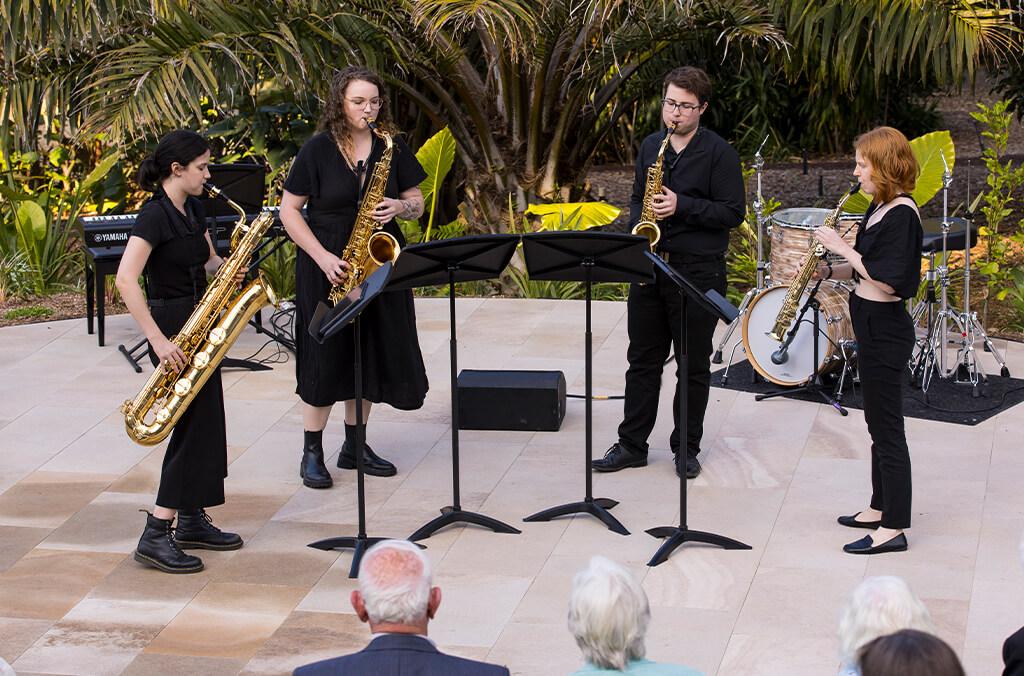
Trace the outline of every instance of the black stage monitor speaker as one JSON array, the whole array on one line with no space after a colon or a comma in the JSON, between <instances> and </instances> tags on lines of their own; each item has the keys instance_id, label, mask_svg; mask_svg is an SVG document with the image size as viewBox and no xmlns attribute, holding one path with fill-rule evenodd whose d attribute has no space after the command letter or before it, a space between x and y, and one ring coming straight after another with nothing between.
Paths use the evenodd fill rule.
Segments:
<instances>
[{"instance_id":1,"label":"black stage monitor speaker","mask_svg":"<svg viewBox=\"0 0 1024 676\"><path fill-rule=\"evenodd\" d=\"M558 431L565 414L566 406L566 383L563 373L559 371L535 371L463 370L458 375L457 384L459 395L459 429L472 430Z\"/></svg>"}]
</instances>

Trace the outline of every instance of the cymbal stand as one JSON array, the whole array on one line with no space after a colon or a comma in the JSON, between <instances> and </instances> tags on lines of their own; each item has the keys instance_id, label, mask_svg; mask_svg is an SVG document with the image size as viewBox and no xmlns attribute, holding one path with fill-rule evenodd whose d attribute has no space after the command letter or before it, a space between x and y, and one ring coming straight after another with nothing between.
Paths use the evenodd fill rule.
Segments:
<instances>
[{"instance_id":1,"label":"cymbal stand","mask_svg":"<svg viewBox=\"0 0 1024 676\"><path fill-rule=\"evenodd\" d=\"M762 192L762 172L764 161L761 152L769 137L767 135L754 156L754 164L757 189L753 207L756 225L756 285L747 291L738 308L739 315L730 323L711 360L715 364L721 364L723 360L723 350L737 328L741 326L749 304L756 295L767 287L770 282L770 271L766 272L768 267L765 260L763 246L763 239L767 229L766 225L767 217L764 213L764 204ZM741 345L743 341L737 340L734 344L730 353L730 359L727 365L721 381L723 385L727 382L729 370L733 362L737 348Z\"/></svg>"}]
</instances>

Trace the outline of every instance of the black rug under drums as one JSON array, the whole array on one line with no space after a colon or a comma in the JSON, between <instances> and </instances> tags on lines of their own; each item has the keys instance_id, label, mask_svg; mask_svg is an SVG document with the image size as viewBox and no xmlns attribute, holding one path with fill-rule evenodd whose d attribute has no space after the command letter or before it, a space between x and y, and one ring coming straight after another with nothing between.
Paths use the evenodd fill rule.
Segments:
<instances>
[{"instance_id":1,"label":"black rug under drums","mask_svg":"<svg viewBox=\"0 0 1024 676\"><path fill-rule=\"evenodd\" d=\"M908 417L967 425L975 425L1024 401L1024 379L1003 377L989 374L987 381L979 386L979 397L972 396L972 385L956 383L953 379L933 378L927 395L909 385L909 375L904 387L904 415ZM711 374L711 386L759 394L777 390L779 386L759 378L754 383L752 376L753 370L748 361L742 360L733 364L729 371L727 384L722 386L723 368ZM841 402L844 407L852 409L863 409L859 388L850 386L848 381ZM802 392L784 396L794 399L821 403L821 399L812 393ZM770 412L771 400L756 402L756 406L765 406L765 413ZM831 394L835 384L829 381L825 390Z\"/></svg>"}]
</instances>

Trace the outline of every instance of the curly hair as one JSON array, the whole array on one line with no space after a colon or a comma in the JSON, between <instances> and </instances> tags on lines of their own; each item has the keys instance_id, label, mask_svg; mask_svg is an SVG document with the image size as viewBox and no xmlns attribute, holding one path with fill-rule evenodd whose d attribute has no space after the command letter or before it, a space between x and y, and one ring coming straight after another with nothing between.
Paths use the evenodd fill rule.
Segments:
<instances>
[{"instance_id":1,"label":"curly hair","mask_svg":"<svg viewBox=\"0 0 1024 676\"><path fill-rule=\"evenodd\" d=\"M857 137L854 142L854 146L871 165L871 178L877 189L877 193L873 197L876 202L884 204L903 192L909 193L914 190L919 171L919 165L907 138L899 131L893 127L880 126Z\"/></svg>"},{"instance_id":2,"label":"curly hair","mask_svg":"<svg viewBox=\"0 0 1024 676\"><path fill-rule=\"evenodd\" d=\"M318 124L318 131L328 131L350 162L354 156L354 146L349 126L345 114L345 94L350 83L354 81L369 82L378 88L381 105L376 118L376 123L389 132L393 132L391 118L389 101L382 80L376 73L362 66L349 66L336 73L332 80L328 97Z\"/></svg>"}]
</instances>

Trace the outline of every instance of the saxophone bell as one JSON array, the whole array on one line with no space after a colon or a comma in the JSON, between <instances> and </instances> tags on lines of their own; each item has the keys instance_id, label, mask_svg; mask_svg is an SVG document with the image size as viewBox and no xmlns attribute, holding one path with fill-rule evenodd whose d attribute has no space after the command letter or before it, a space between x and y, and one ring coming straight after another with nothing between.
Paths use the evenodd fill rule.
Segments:
<instances>
[{"instance_id":1,"label":"saxophone bell","mask_svg":"<svg viewBox=\"0 0 1024 676\"><path fill-rule=\"evenodd\" d=\"M641 221L630 231L634 235L640 235L648 238L650 250L654 253L661 236L660 228L655 222L647 221Z\"/></svg>"}]
</instances>

